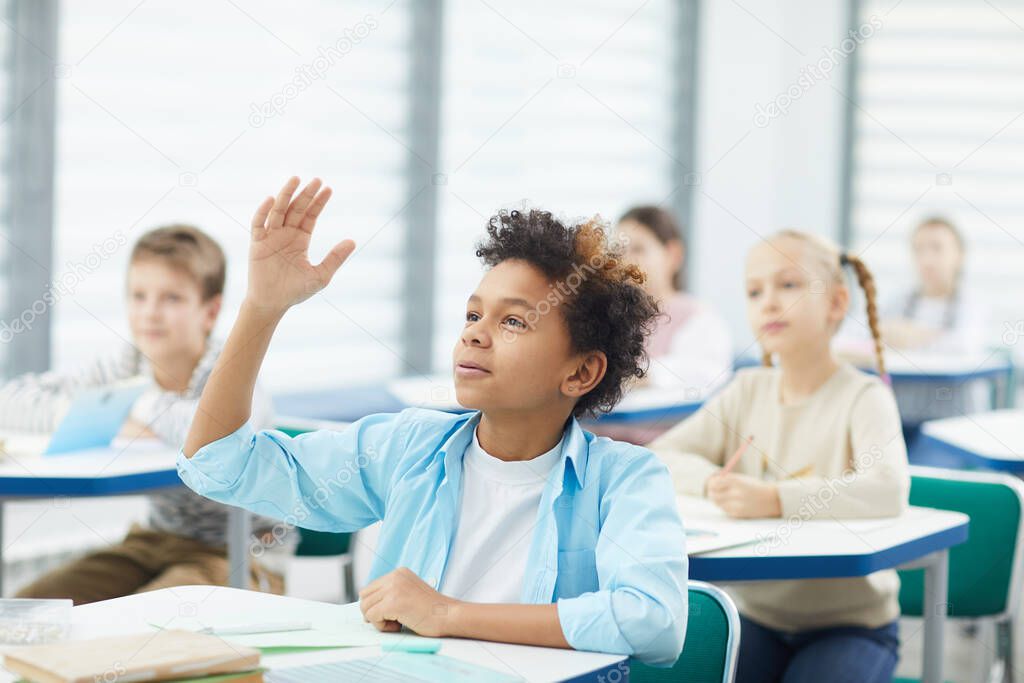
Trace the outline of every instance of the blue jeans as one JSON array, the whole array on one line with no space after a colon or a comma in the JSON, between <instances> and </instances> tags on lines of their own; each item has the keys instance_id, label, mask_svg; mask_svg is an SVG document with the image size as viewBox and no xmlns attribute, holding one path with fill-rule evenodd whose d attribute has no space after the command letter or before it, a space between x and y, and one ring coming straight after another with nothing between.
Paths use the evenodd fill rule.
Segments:
<instances>
[{"instance_id":1,"label":"blue jeans","mask_svg":"<svg viewBox=\"0 0 1024 683\"><path fill-rule=\"evenodd\" d=\"M898 621L873 629L849 626L791 633L776 630L757 623L741 615L740 649L736 681L740 683L817 683L824 680L833 683L890 683L898 658Z\"/></svg>"}]
</instances>

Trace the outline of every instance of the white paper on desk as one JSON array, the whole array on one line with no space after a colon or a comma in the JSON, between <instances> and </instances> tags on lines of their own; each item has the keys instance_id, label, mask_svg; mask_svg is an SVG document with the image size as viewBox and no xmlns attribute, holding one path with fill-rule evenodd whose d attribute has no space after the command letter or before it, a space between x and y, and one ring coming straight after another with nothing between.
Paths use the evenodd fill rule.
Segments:
<instances>
[{"instance_id":1,"label":"white paper on desk","mask_svg":"<svg viewBox=\"0 0 1024 683\"><path fill-rule=\"evenodd\" d=\"M381 634L371 625L367 623L364 628L343 628L334 630L316 629L271 633L227 635L217 636L223 639L239 645L257 648L292 647L355 647L379 645L382 641Z\"/></svg>"},{"instance_id":2,"label":"white paper on desk","mask_svg":"<svg viewBox=\"0 0 1024 683\"><path fill-rule=\"evenodd\" d=\"M692 526L686 526L686 549L688 555L697 555L724 549L756 543L766 539L765 535L750 529L740 528L731 528L703 523Z\"/></svg>"},{"instance_id":3,"label":"white paper on desk","mask_svg":"<svg viewBox=\"0 0 1024 683\"><path fill-rule=\"evenodd\" d=\"M0 454L18 457L30 457L34 456L41 457L50 441L52 435L48 432L42 433L4 430L0 432Z\"/></svg>"},{"instance_id":4,"label":"white paper on desk","mask_svg":"<svg viewBox=\"0 0 1024 683\"><path fill-rule=\"evenodd\" d=\"M680 495L677 501L684 526L688 531L687 540L688 554L693 555L772 539L788 522L779 518L741 520L728 518L723 511L707 499ZM801 522L800 527L810 529L820 525L833 529L836 534L845 532L859 536L890 528L925 514L922 510L911 508L903 516L894 518L850 519L826 518ZM690 531L707 530L718 532L718 537L690 536Z\"/></svg>"},{"instance_id":5,"label":"white paper on desk","mask_svg":"<svg viewBox=\"0 0 1024 683\"><path fill-rule=\"evenodd\" d=\"M313 623L314 628L299 631L222 635L217 637L242 645L258 648L285 647L355 647L376 645L382 643L382 635L370 624L364 621L357 603L336 606L329 619L320 619ZM273 616L263 612L246 612L234 612L231 616L214 620L191 617L174 616L167 622L149 621L156 628L171 628L196 631L208 628L236 628L245 624L259 624L274 620ZM302 613L280 615L286 619L294 617L298 621L306 620Z\"/></svg>"},{"instance_id":6,"label":"white paper on desk","mask_svg":"<svg viewBox=\"0 0 1024 683\"><path fill-rule=\"evenodd\" d=\"M331 647L357 647L378 645L383 641L381 635L371 624L345 624L333 629L310 629L295 631L243 634L212 635L239 645L258 648L295 647L324 648ZM174 628L193 631L199 631L210 626L197 623L177 623ZM231 627L237 626L237 622L231 622Z\"/></svg>"},{"instance_id":7,"label":"white paper on desk","mask_svg":"<svg viewBox=\"0 0 1024 683\"><path fill-rule=\"evenodd\" d=\"M686 532L687 555L697 555L724 549L757 543L772 538L782 520L737 520L728 518L722 510L706 499L693 497L678 497L678 506Z\"/></svg>"}]
</instances>

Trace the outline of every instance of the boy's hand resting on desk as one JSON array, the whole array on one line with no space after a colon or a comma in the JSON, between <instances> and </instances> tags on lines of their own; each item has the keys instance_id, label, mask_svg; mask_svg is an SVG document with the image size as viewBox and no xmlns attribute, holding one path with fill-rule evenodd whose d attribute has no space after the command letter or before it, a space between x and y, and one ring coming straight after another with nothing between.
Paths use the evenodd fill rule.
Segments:
<instances>
[{"instance_id":1,"label":"boy's hand resting on desk","mask_svg":"<svg viewBox=\"0 0 1024 683\"><path fill-rule=\"evenodd\" d=\"M297 195L293 196L299 185L299 177L291 177L275 198L269 196L260 204L252 220L248 286L245 303L260 310L282 314L289 307L307 299L324 288L355 248L354 242L346 239L334 246L319 265L310 264L308 252L310 239L318 217L332 194L330 188L321 188L322 182L316 177Z\"/></svg>"},{"instance_id":2,"label":"boy's hand resting on desk","mask_svg":"<svg viewBox=\"0 0 1024 683\"><path fill-rule=\"evenodd\" d=\"M706 481L706 496L730 517L739 518L772 518L781 516L781 506L777 485L745 475L733 473L714 474Z\"/></svg>"},{"instance_id":3,"label":"boy's hand resting on desk","mask_svg":"<svg viewBox=\"0 0 1024 683\"><path fill-rule=\"evenodd\" d=\"M380 631L397 632L403 625L421 636L438 637L447 635L447 621L451 610L458 601L438 593L408 568L403 567L382 576L372 582L360 592L360 607L365 619Z\"/></svg>"},{"instance_id":4,"label":"boy's hand resting on desk","mask_svg":"<svg viewBox=\"0 0 1024 683\"><path fill-rule=\"evenodd\" d=\"M148 428L148 426L134 419L129 417L124 422L118 434L119 438L129 439L148 438L157 438L157 435Z\"/></svg>"}]
</instances>

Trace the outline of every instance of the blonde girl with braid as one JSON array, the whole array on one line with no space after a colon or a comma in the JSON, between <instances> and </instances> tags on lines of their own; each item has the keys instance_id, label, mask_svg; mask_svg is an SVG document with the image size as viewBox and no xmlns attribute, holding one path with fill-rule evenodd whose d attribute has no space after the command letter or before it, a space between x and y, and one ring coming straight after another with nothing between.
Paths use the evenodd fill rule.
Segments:
<instances>
[{"instance_id":1,"label":"blonde girl with braid","mask_svg":"<svg viewBox=\"0 0 1024 683\"><path fill-rule=\"evenodd\" d=\"M741 370L727 387L694 415L647 445L668 465L678 494L707 497L732 518L781 518L797 525L808 520L898 516L907 506L909 475L898 410L885 376L873 277L861 261L817 237L787 229L754 246L748 254L745 271L748 321L764 353L764 367ZM739 584L729 588L741 611L742 627L738 682L890 681L898 656L898 576L889 569L865 577ZM878 376L862 372L834 357L830 343L850 307L847 272L863 289L875 345ZM751 436L751 445L731 469L723 465Z\"/></svg>"}]
</instances>

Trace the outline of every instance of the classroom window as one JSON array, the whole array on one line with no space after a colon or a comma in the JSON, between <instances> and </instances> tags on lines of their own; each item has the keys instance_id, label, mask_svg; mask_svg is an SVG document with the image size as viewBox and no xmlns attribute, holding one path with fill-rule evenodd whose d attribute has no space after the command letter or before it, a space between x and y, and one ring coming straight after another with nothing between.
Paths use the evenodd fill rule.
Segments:
<instances>
[{"instance_id":1,"label":"classroom window","mask_svg":"<svg viewBox=\"0 0 1024 683\"><path fill-rule=\"evenodd\" d=\"M911 285L909 234L921 218L934 214L947 215L962 229L968 245L965 281L993 308L988 336L993 347L1000 344L1007 330L1023 329L1024 280L1020 276L1020 265L1024 260L1024 198L1019 191L1024 182L1024 170L1019 163L1024 149L1024 43L1021 39L1024 11L1019 4L997 8L993 3L863 0L855 21L861 26L878 25L857 51L854 93L850 186L849 247L866 258L882 288L881 292ZM854 307L853 313L863 321L864 314Z\"/></svg>"},{"instance_id":2,"label":"classroom window","mask_svg":"<svg viewBox=\"0 0 1024 683\"><path fill-rule=\"evenodd\" d=\"M691 63L678 68L678 50L692 48L696 35L694 4L656 0L639 5L610 2L543 3L482 3L475 0L451 0L445 3L441 159L447 176L439 194L438 298L435 308L439 320L435 338L435 366L448 368L452 346L462 325L466 298L483 272L473 247L483 234L488 218L500 208L540 207L570 219L598 214L612 222L634 202L652 202L680 208L677 181L691 170L686 146L691 132L679 91L689 85Z\"/></svg>"},{"instance_id":3,"label":"classroom window","mask_svg":"<svg viewBox=\"0 0 1024 683\"><path fill-rule=\"evenodd\" d=\"M343 236L356 240L359 249L327 290L289 313L275 337L261 377L271 391L355 383L432 369L445 371L466 298L482 272L472 250L490 215L500 208L540 205L571 219L598 214L610 221L635 201L671 205L687 221L692 153L692 105L697 3L656 0L629 7L609 1L556 7L542 2L494 3L451 0L428 11L410 1L313 2L301 15L270 1L204 4L202 22L191 9L167 0L104 0L97 5L62 4L59 22L52 280L74 281L72 291L53 306L51 366L65 370L130 340L124 313L124 278L132 242L151 227L176 222L194 223L224 245L229 261L226 300L215 335L225 336L244 294L248 223L260 199L280 186L288 172L325 178L336 191L312 244L314 260ZM434 29L438 36L439 73L435 83L424 83L423 59ZM421 225L432 248L414 254L409 239ZM432 125L423 120L432 110L440 113Z\"/></svg>"},{"instance_id":4,"label":"classroom window","mask_svg":"<svg viewBox=\"0 0 1024 683\"><path fill-rule=\"evenodd\" d=\"M10 318L13 310L7 273L7 265L11 257L9 240L13 237L9 218L10 128L8 123L13 107L8 96L0 110L0 234L7 238L0 241L0 280L0 313L5 321ZM14 35L9 29L0 31L0 93L10 93L11 85L12 54ZM8 343L0 343L0 369L7 370ZM0 17L9 17L9 0L0 0ZM0 371L0 376L6 374Z\"/></svg>"},{"instance_id":5,"label":"classroom window","mask_svg":"<svg viewBox=\"0 0 1024 683\"><path fill-rule=\"evenodd\" d=\"M290 312L276 335L261 376L270 390L338 384L398 373L402 234L409 217L401 211L407 200L405 179L410 31L409 2L316 2L296 8L270 1L202 4L200 21L194 7L171 1L138 3L105 1L101 12L95 4L64 3L60 26L60 51L72 74L59 84L56 248L58 269L83 272L72 297L57 306L54 365L71 366L129 338L123 314L124 275L131 243L147 229L171 222L191 222L212 234L225 247L229 260L227 297L217 333L225 335L244 293L248 227L256 205L295 172L306 179L319 174L336 192L313 239L311 258L319 260L333 243L350 236L360 247L328 289Z\"/></svg>"}]
</instances>

